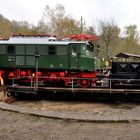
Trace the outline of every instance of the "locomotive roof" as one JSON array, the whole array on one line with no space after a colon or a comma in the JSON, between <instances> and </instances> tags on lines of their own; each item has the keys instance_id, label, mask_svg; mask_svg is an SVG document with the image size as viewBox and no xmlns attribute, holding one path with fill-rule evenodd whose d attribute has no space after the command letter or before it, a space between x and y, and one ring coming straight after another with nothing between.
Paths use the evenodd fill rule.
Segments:
<instances>
[{"instance_id":1,"label":"locomotive roof","mask_svg":"<svg viewBox=\"0 0 140 140\"><path fill-rule=\"evenodd\" d=\"M39 36L37 37L11 37L7 40L0 40L0 44L6 44L10 45L19 44L24 44L28 45L26 44L33 45L37 44L39 45L43 45L47 44L52 45L67 45L71 43L87 43L84 41L59 41L54 37L45 37L47 36L43 37L39 37Z\"/></svg>"}]
</instances>

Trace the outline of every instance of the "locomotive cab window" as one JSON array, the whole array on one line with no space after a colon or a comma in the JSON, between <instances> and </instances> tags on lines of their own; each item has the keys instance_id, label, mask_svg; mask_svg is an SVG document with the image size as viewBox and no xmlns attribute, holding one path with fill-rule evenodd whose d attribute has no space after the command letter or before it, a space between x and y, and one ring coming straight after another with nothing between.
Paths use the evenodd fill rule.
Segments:
<instances>
[{"instance_id":1,"label":"locomotive cab window","mask_svg":"<svg viewBox=\"0 0 140 140\"><path fill-rule=\"evenodd\" d=\"M86 55L92 55L93 51L93 47L91 45L87 44L86 49Z\"/></svg>"},{"instance_id":2,"label":"locomotive cab window","mask_svg":"<svg viewBox=\"0 0 140 140\"><path fill-rule=\"evenodd\" d=\"M8 55L14 55L15 51L15 47L13 46L8 46L7 51L8 51Z\"/></svg>"},{"instance_id":3,"label":"locomotive cab window","mask_svg":"<svg viewBox=\"0 0 140 140\"><path fill-rule=\"evenodd\" d=\"M72 46L72 56L76 56L77 55L76 48L75 46Z\"/></svg>"},{"instance_id":4,"label":"locomotive cab window","mask_svg":"<svg viewBox=\"0 0 140 140\"><path fill-rule=\"evenodd\" d=\"M84 55L89 56L93 56L93 52L94 46L93 46L89 44L81 44L81 55L82 55L86 56Z\"/></svg>"},{"instance_id":5,"label":"locomotive cab window","mask_svg":"<svg viewBox=\"0 0 140 140\"><path fill-rule=\"evenodd\" d=\"M81 55L85 55L86 53L86 44L81 44Z\"/></svg>"},{"instance_id":6,"label":"locomotive cab window","mask_svg":"<svg viewBox=\"0 0 140 140\"><path fill-rule=\"evenodd\" d=\"M56 47L54 46L48 46L48 54L54 55L55 53L56 55Z\"/></svg>"}]
</instances>

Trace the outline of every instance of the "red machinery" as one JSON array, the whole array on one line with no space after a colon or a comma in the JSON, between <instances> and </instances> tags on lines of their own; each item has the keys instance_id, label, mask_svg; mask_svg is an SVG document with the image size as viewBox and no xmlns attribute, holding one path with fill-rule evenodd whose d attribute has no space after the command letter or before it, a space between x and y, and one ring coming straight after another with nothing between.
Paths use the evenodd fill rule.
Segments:
<instances>
[{"instance_id":1,"label":"red machinery","mask_svg":"<svg viewBox=\"0 0 140 140\"><path fill-rule=\"evenodd\" d=\"M71 40L82 41L96 41L100 39L95 35L93 34L88 34L82 33L80 34L75 34L67 36L66 38Z\"/></svg>"}]
</instances>

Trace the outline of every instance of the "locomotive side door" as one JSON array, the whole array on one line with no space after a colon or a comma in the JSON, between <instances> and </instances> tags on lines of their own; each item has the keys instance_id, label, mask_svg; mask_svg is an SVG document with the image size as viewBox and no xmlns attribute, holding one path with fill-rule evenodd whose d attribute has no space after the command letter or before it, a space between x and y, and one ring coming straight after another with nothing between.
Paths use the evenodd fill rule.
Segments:
<instances>
[{"instance_id":1,"label":"locomotive side door","mask_svg":"<svg viewBox=\"0 0 140 140\"><path fill-rule=\"evenodd\" d=\"M70 60L69 63L70 61L69 68L72 69L78 69L79 68L78 64L79 66L79 60L78 56L79 58L78 48L78 44L70 44L70 49L69 56Z\"/></svg>"},{"instance_id":2,"label":"locomotive side door","mask_svg":"<svg viewBox=\"0 0 140 140\"><path fill-rule=\"evenodd\" d=\"M15 56L15 46L13 45L8 45L7 48L8 62L8 63L10 67L14 67L15 65L15 59L16 61Z\"/></svg>"}]
</instances>

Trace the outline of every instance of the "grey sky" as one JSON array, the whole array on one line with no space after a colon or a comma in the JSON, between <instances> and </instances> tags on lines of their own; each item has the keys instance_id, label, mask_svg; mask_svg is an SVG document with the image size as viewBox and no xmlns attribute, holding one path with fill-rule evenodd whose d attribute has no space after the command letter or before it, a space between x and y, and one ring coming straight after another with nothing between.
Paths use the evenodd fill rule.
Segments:
<instances>
[{"instance_id":1,"label":"grey sky","mask_svg":"<svg viewBox=\"0 0 140 140\"><path fill-rule=\"evenodd\" d=\"M12 19L17 20L25 20L31 23L37 24L42 15L42 13L45 7L45 5L49 5L50 7L54 7L58 3L62 4L65 7L67 14L71 14L74 18L78 19L82 16L86 21L87 25L91 25L96 24L98 20L102 19L103 20L113 19L117 22L120 27L125 27L123 26L131 24L135 24L137 25L139 30L140 30L140 1L138 0L0 0L0 13L9 19L12 20Z\"/></svg>"}]
</instances>

